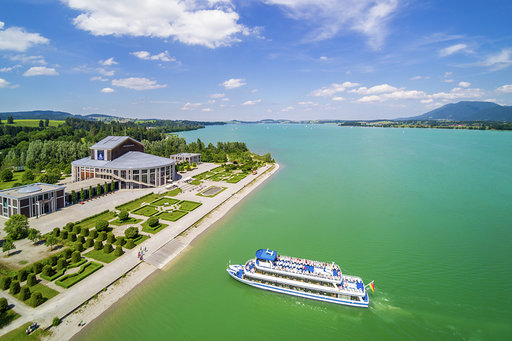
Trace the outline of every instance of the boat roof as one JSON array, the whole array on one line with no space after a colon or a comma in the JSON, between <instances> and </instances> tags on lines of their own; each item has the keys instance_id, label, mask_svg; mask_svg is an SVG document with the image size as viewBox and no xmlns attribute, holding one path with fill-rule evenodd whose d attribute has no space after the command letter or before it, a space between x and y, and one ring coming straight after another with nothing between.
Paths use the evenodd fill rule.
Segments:
<instances>
[{"instance_id":1,"label":"boat roof","mask_svg":"<svg viewBox=\"0 0 512 341\"><path fill-rule=\"evenodd\" d=\"M277 256L277 253L278 252L267 249L260 249L256 251L256 258L262 260L268 260L272 262L276 260Z\"/></svg>"}]
</instances>

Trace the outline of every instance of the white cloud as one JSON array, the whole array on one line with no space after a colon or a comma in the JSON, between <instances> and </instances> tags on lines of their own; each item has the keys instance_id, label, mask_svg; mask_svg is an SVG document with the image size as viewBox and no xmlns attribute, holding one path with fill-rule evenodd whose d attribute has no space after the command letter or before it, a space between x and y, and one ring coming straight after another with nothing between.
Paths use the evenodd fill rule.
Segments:
<instances>
[{"instance_id":1,"label":"white cloud","mask_svg":"<svg viewBox=\"0 0 512 341\"><path fill-rule=\"evenodd\" d=\"M447 83L451 83L455 81L452 79L444 79L443 82Z\"/></svg>"},{"instance_id":2,"label":"white cloud","mask_svg":"<svg viewBox=\"0 0 512 341\"><path fill-rule=\"evenodd\" d=\"M455 44L444 48L439 51L439 55L442 57L450 56L451 55L460 52L466 51L468 50L468 46L465 44L464 44L458 43L460 44Z\"/></svg>"},{"instance_id":3,"label":"white cloud","mask_svg":"<svg viewBox=\"0 0 512 341\"><path fill-rule=\"evenodd\" d=\"M344 98L340 96L335 96L337 97L333 97L332 100L335 101L343 101L344 99Z\"/></svg>"},{"instance_id":4,"label":"white cloud","mask_svg":"<svg viewBox=\"0 0 512 341\"><path fill-rule=\"evenodd\" d=\"M189 102L185 103L181 109L181 110L186 111L190 111L196 109L202 105L201 103L194 103Z\"/></svg>"},{"instance_id":5,"label":"white cloud","mask_svg":"<svg viewBox=\"0 0 512 341\"><path fill-rule=\"evenodd\" d=\"M107 70L103 68L98 68L97 70L101 75L109 77L113 76L115 72L112 70Z\"/></svg>"},{"instance_id":6,"label":"white cloud","mask_svg":"<svg viewBox=\"0 0 512 341\"><path fill-rule=\"evenodd\" d=\"M101 92L106 93L111 93L116 91L114 89L109 87L104 87L106 88L101 89Z\"/></svg>"},{"instance_id":7,"label":"white cloud","mask_svg":"<svg viewBox=\"0 0 512 341\"><path fill-rule=\"evenodd\" d=\"M341 84L335 83L334 83L329 86L323 87L319 89L315 90L310 93L310 96L321 97L330 97L337 93L342 92L343 92L348 88L354 87L360 85L359 83L353 83L348 81Z\"/></svg>"},{"instance_id":8,"label":"white cloud","mask_svg":"<svg viewBox=\"0 0 512 341\"><path fill-rule=\"evenodd\" d=\"M165 51L155 55L151 55L150 52L146 51L138 51L130 53L140 59L147 60L157 61L168 62L173 62L177 60L174 57L170 56L167 50Z\"/></svg>"},{"instance_id":9,"label":"white cloud","mask_svg":"<svg viewBox=\"0 0 512 341\"><path fill-rule=\"evenodd\" d=\"M462 81L458 83L459 86L465 88L469 88L467 87L471 86L471 83L469 82Z\"/></svg>"},{"instance_id":10,"label":"white cloud","mask_svg":"<svg viewBox=\"0 0 512 341\"><path fill-rule=\"evenodd\" d=\"M119 63L115 61L113 57L110 58L105 60L100 60L98 63L101 65L106 66L110 66L118 64Z\"/></svg>"},{"instance_id":11,"label":"white cloud","mask_svg":"<svg viewBox=\"0 0 512 341\"><path fill-rule=\"evenodd\" d=\"M244 79L235 79L233 78L226 81L221 84L224 88L228 89L232 89L240 87L247 84L244 81Z\"/></svg>"},{"instance_id":12,"label":"white cloud","mask_svg":"<svg viewBox=\"0 0 512 341\"><path fill-rule=\"evenodd\" d=\"M4 88L10 85L10 81L9 83L7 80L0 78L0 88Z\"/></svg>"},{"instance_id":13,"label":"white cloud","mask_svg":"<svg viewBox=\"0 0 512 341\"><path fill-rule=\"evenodd\" d=\"M7 58L12 61L19 62L26 64L30 63L31 64L36 64L45 65L47 64L43 56L33 56L19 55L16 55L12 56L8 56Z\"/></svg>"},{"instance_id":14,"label":"white cloud","mask_svg":"<svg viewBox=\"0 0 512 341\"><path fill-rule=\"evenodd\" d=\"M509 67L512 63L512 49L503 49L501 52L494 55L491 55L486 58L486 60L479 64L481 65L490 67L492 71L495 71L503 69Z\"/></svg>"},{"instance_id":15,"label":"white cloud","mask_svg":"<svg viewBox=\"0 0 512 341\"><path fill-rule=\"evenodd\" d=\"M463 89L463 88L458 87L453 89L448 92L439 92L430 96L435 99L451 100L467 98L479 98L485 95L485 93L483 90L476 88L467 88Z\"/></svg>"},{"instance_id":16,"label":"white cloud","mask_svg":"<svg viewBox=\"0 0 512 341\"><path fill-rule=\"evenodd\" d=\"M284 112L291 111L295 109L293 106L289 106L287 107L282 109L279 111Z\"/></svg>"},{"instance_id":17,"label":"white cloud","mask_svg":"<svg viewBox=\"0 0 512 341\"><path fill-rule=\"evenodd\" d=\"M72 20L77 28L87 31L96 36L112 35L117 36L125 35L164 38L172 38L187 45L200 45L212 48L229 45L240 40L239 36L251 34L251 30L238 23L239 17L228 1L224 1L162 0L143 1L137 0L112 0L108 1L100 0L61 0L71 8L82 13Z\"/></svg>"},{"instance_id":18,"label":"white cloud","mask_svg":"<svg viewBox=\"0 0 512 341\"><path fill-rule=\"evenodd\" d=\"M398 8L399 0L284 0L260 0L267 4L280 6L288 16L294 19L304 21L311 26L316 27L309 37L312 40L322 40L331 38L346 30L350 30L358 32L368 37L368 43L372 48L377 49L381 47L388 33L387 23L391 18Z\"/></svg>"},{"instance_id":19,"label":"white cloud","mask_svg":"<svg viewBox=\"0 0 512 341\"><path fill-rule=\"evenodd\" d=\"M329 60L328 59L328 57L324 56L321 56L319 59L323 61Z\"/></svg>"},{"instance_id":20,"label":"white cloud","mask_svg":"<svg viewBox=\"0 0 512 341\"><path fill-rule=\"evenodd\" d=\"M209 95L210 98L217 99L225 97L225 94L223 93L216 93L218 94L213 94Z\"/></svg>"},{"instance_id":21,"label":"white cloud","mask_svg":"<svg viewBox=\"0 0 512 341\"><path fill-rule=\"evenodd\" d=\"M12 71L17 68L21 67L21 65L13 65L15 66L7 67L0 68L0 72L8 72Z\"/></svg>"},{"instance_id":22,"label":"white cloud","mask_svg":"<svg viewBox=\"0 0 512 341\"><path fill-rule=\"evenodd\" d=\"M427 99L420 100L420 102L424 104L428 104L433 102L433 99L431 98Z\"/></svg>"},{"instance_id":23,"label":"white cloud","mask_svg":"<svg viewBox=\"0 0 512 341\"><path fill-rule=\"evenodd\" d=\"M508 85L504 85L496 89L497 92L506 93L512 93L512 84L506 84Z\"/></svg>"},{"instance_id":24,"label":"white cloud","mask_svg":"<svg viewBox=\"0 0 512 341\"><path fill-rule=\"evenodd\" d=\"M410 80L417 80L422 79L422 76L416 75L418 76L411 77Z\"/></svg>"},{"instance_id":25,"label":"white cloud","mask_svg":"<svg viewBox=\"0 0 512 341\"><path fill-rule=\"evenodd\" d=\"M112 86L124 87L129 89L138 90L151 90L155 89L164 88L168 86L164 84L158 84L157 81L151 80L146 78L128 77L130 78L116 79L112 80Z\"/></svg>"},{"instance_id":26,"label":"white cloud","mask_svg":"<svg viewBox=\"0 0 512 341\"><path fill-rule=\"evenodd\" d=\"M210 112L213 110L210 108L204 108L202 109L201 110L201 111L206 112Z\"/></svg>"},{"instance_id":27,"label":"white cloud","mask_svg":"<svg viewBox=\"0 0 512 341\"><path fill-rule=\"evenodd\" d=\"M40 67L32 67L27 70L27 71L22 75L26 77L35 76L43 76L41 75L49 76L53 76L58 75L58 73L55 68L50 68L42 66L38 66Z\"/></svg>"},{"instance_id":28,"label":"white cloud","mask_svg":"<svg viewBox=\"0 0 512 341\"><path fill-rule=\"evenodd\" d=\"M259 103L261 103L262 100L260 99L256 100L249 100L243 103L242 105L245 106L250 106L255 105Z\"/></svg>"},{"instance_id":29,"label":"white cloud","mask_svg":"<svg viewBox=\"0 0 512 341\"><path fill-rule=\"evenodd\" d=\"M92 76L90 80L93 81L98 81L105 82L109 80L109 79L101 77L102 76L94 76L93 78Z\"/></svg>"},{"instance_id":30,"label":"white cloud","mask_svg":"<svg viewBox=\"0 0 512 341\"><path fill-rule=\"evenodd\" d=\"M452 75L454 73L452 72L445 72L444 77L446 78Z\"/></svg>"},{"instance_id":31,"label":"white cloud","mask_svg":"<svg viewBox=\"0 0 512 341\"><path fill-rule=\"evenodd\" d=\"M32 46L38 44L45 44L49 43L49 40L37 33L30 33L26 32L23 28L19 27L10 27L4 30L5 23L0 21L0 50L9 50L22 52L25 51Z\"/></svg>"},{"instance_id":32,"label":"white cloud","mask_svg":"<svg viewBox=\"0 0 512 341\"><path fill-rule=\"evenodd\" d=\"M383 102L391 99L394 100L415 99L419 99L427 97L427 95L425 92L416 90L399 90L397 91L380 95L365 96L357 100L357 102L365 103L372 102Z\"/></svg>"},{"instance_id":33,"label":"white cloud","mask_svg":"<svg viewBox=\"0 0 512 341\"><path fill-rule=\"evenodd\" d=\"M359 87L361 88L351 90L350 92L365 95L369 95L383 93L393 92L399 90L395 87L391 86L388 84L383 84L375 86L374 86L370 88L364 87Z\"/></svg>"}]
</instances>

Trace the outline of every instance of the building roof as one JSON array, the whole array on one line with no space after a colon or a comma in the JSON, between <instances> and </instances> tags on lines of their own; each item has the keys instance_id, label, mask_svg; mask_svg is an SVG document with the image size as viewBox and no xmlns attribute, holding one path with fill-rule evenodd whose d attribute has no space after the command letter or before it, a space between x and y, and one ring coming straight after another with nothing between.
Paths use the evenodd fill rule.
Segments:
<instances>
[{"instance_id":1,"label":"building roof","mask_svg":"<svg viewBox=\"0 0 512 341\"><path fill-rule=\"evenodd\" d=\"M171 155L171 157L174 156L188 157L195 156L199 156L202 154L198 153L180 153L176 154Z\"/></svg>"},{"instance_id":2,"label":"building roof","mask_svg":"<svg viewBox=\"0 0 512 341\"><path fill-rule=\"evenodd\" d=\"M72 165L84 167L93 167L115 169L141 169L162 167L171 165L175 163L175 161L170 159L135 151L130 151L111 161L97 160L92 160L88 157L78 160L72 162Z\"/></svg>"},{"instance_id":3,"label":"building roof","mask_svg":"<svg viewBox=\"0 0 512 341\"><path fill-rule=\"evenodd\" d=\"M43 183L35 183L33 184L25 185L3 190L0 191L0 196L13 198L15 199L19 199L27 197L30 197L34 195L41 194L56 190L65 189L65 187L60 185L47 184Z\"/></svg>"},{"instance_id":4,"label":"building roof","mask_svg":"<svg viewBox=\"0 0 512 341\"><path fill-rule=\"evenodd\" d=\"M275 261L277 257L277 253L276 251L272 251L268 249L260 249L256 251L256 258L259 259L264 260Z\"/></svg>"},{"instance_id":5,"label":"building roof","mask_svg":"<svg viewBox=\"0 0 512 341\"><path fill-rule=\"evenodd\" d=\"M124 142L129 139L135 142L140 144L141 143L128 136L109 136L101 140L92 146L91 145L91 149L108 149L106 150L112 149L116 147Z\"/></svg>"}]
</instances>

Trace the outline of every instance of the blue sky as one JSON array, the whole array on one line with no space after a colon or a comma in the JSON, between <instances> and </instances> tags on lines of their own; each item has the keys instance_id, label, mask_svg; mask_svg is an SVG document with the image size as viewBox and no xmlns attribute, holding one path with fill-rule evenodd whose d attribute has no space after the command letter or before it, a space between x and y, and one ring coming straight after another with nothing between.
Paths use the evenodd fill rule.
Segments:
<instances>
[{"instance_id":1,"label":"blue sky","mask_svg":"<svg viewBox=\"0 0 512 341\"><path fill-rule=\"evenodd\" d=\"M364 0L108 0L2 0L0 4L0 112L42 109L60 110L78 114L102 113L127 117L205 120L256 120L265 118L306 119L364 119L405 117L420 114L447 103L465 100L487 100L512 106L512 1Z\"/></svg>"}]
</instances>

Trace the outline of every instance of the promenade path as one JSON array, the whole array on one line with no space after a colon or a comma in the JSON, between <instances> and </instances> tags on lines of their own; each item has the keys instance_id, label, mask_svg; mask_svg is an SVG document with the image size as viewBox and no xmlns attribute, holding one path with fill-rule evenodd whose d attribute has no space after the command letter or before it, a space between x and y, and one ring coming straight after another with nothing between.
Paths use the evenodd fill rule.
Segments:
<instances>
[{"instance_id":1,"label":"promenade path","mask_svg":"<svg viewBox=\"0 0 512 341\"><path fill-rule=\"evenodd\" d=\"M262 177L262 181L271 174L262 174L272 166L268 165L259 169L257 175L250 175L235 184L204 181L205 186L213 185L225 187L227 189L212 198L197 196L197 191L192 189L176 196L177 199L199 201L203 204L182 218L178 222L172 223L166 228L151 237L137 247L131 250L127 250L125 254L109 264L104 264L103 268L58 295L47 302L36 308L27 309L20 304L14 303L14 311L19 311L22 316L0 330L0 336L28 322L36 321L44 327L49 326L55 316L62 318L75 310L86 301L111 284L140 263L137 254L140 247L148 248L145 257L151 259L153 254L157 253L153 258L155 264L159 268L164 265L169 256L186 247L186 245L180 244L164 246L210 212L232 197L250 183L257 178ZM136 193L135 197L141 197L147 190L131 190ZM147 192L166 192L165 188L160 187ZM103 206L99 211L107 209L115 204L107 204L110 206ZM226 208L228 210L237 203L236 199L232 206ZM87 216L97 213L89 211ZM14 300L7 295L10 303Z\"/></svg>"}]
</instances>

